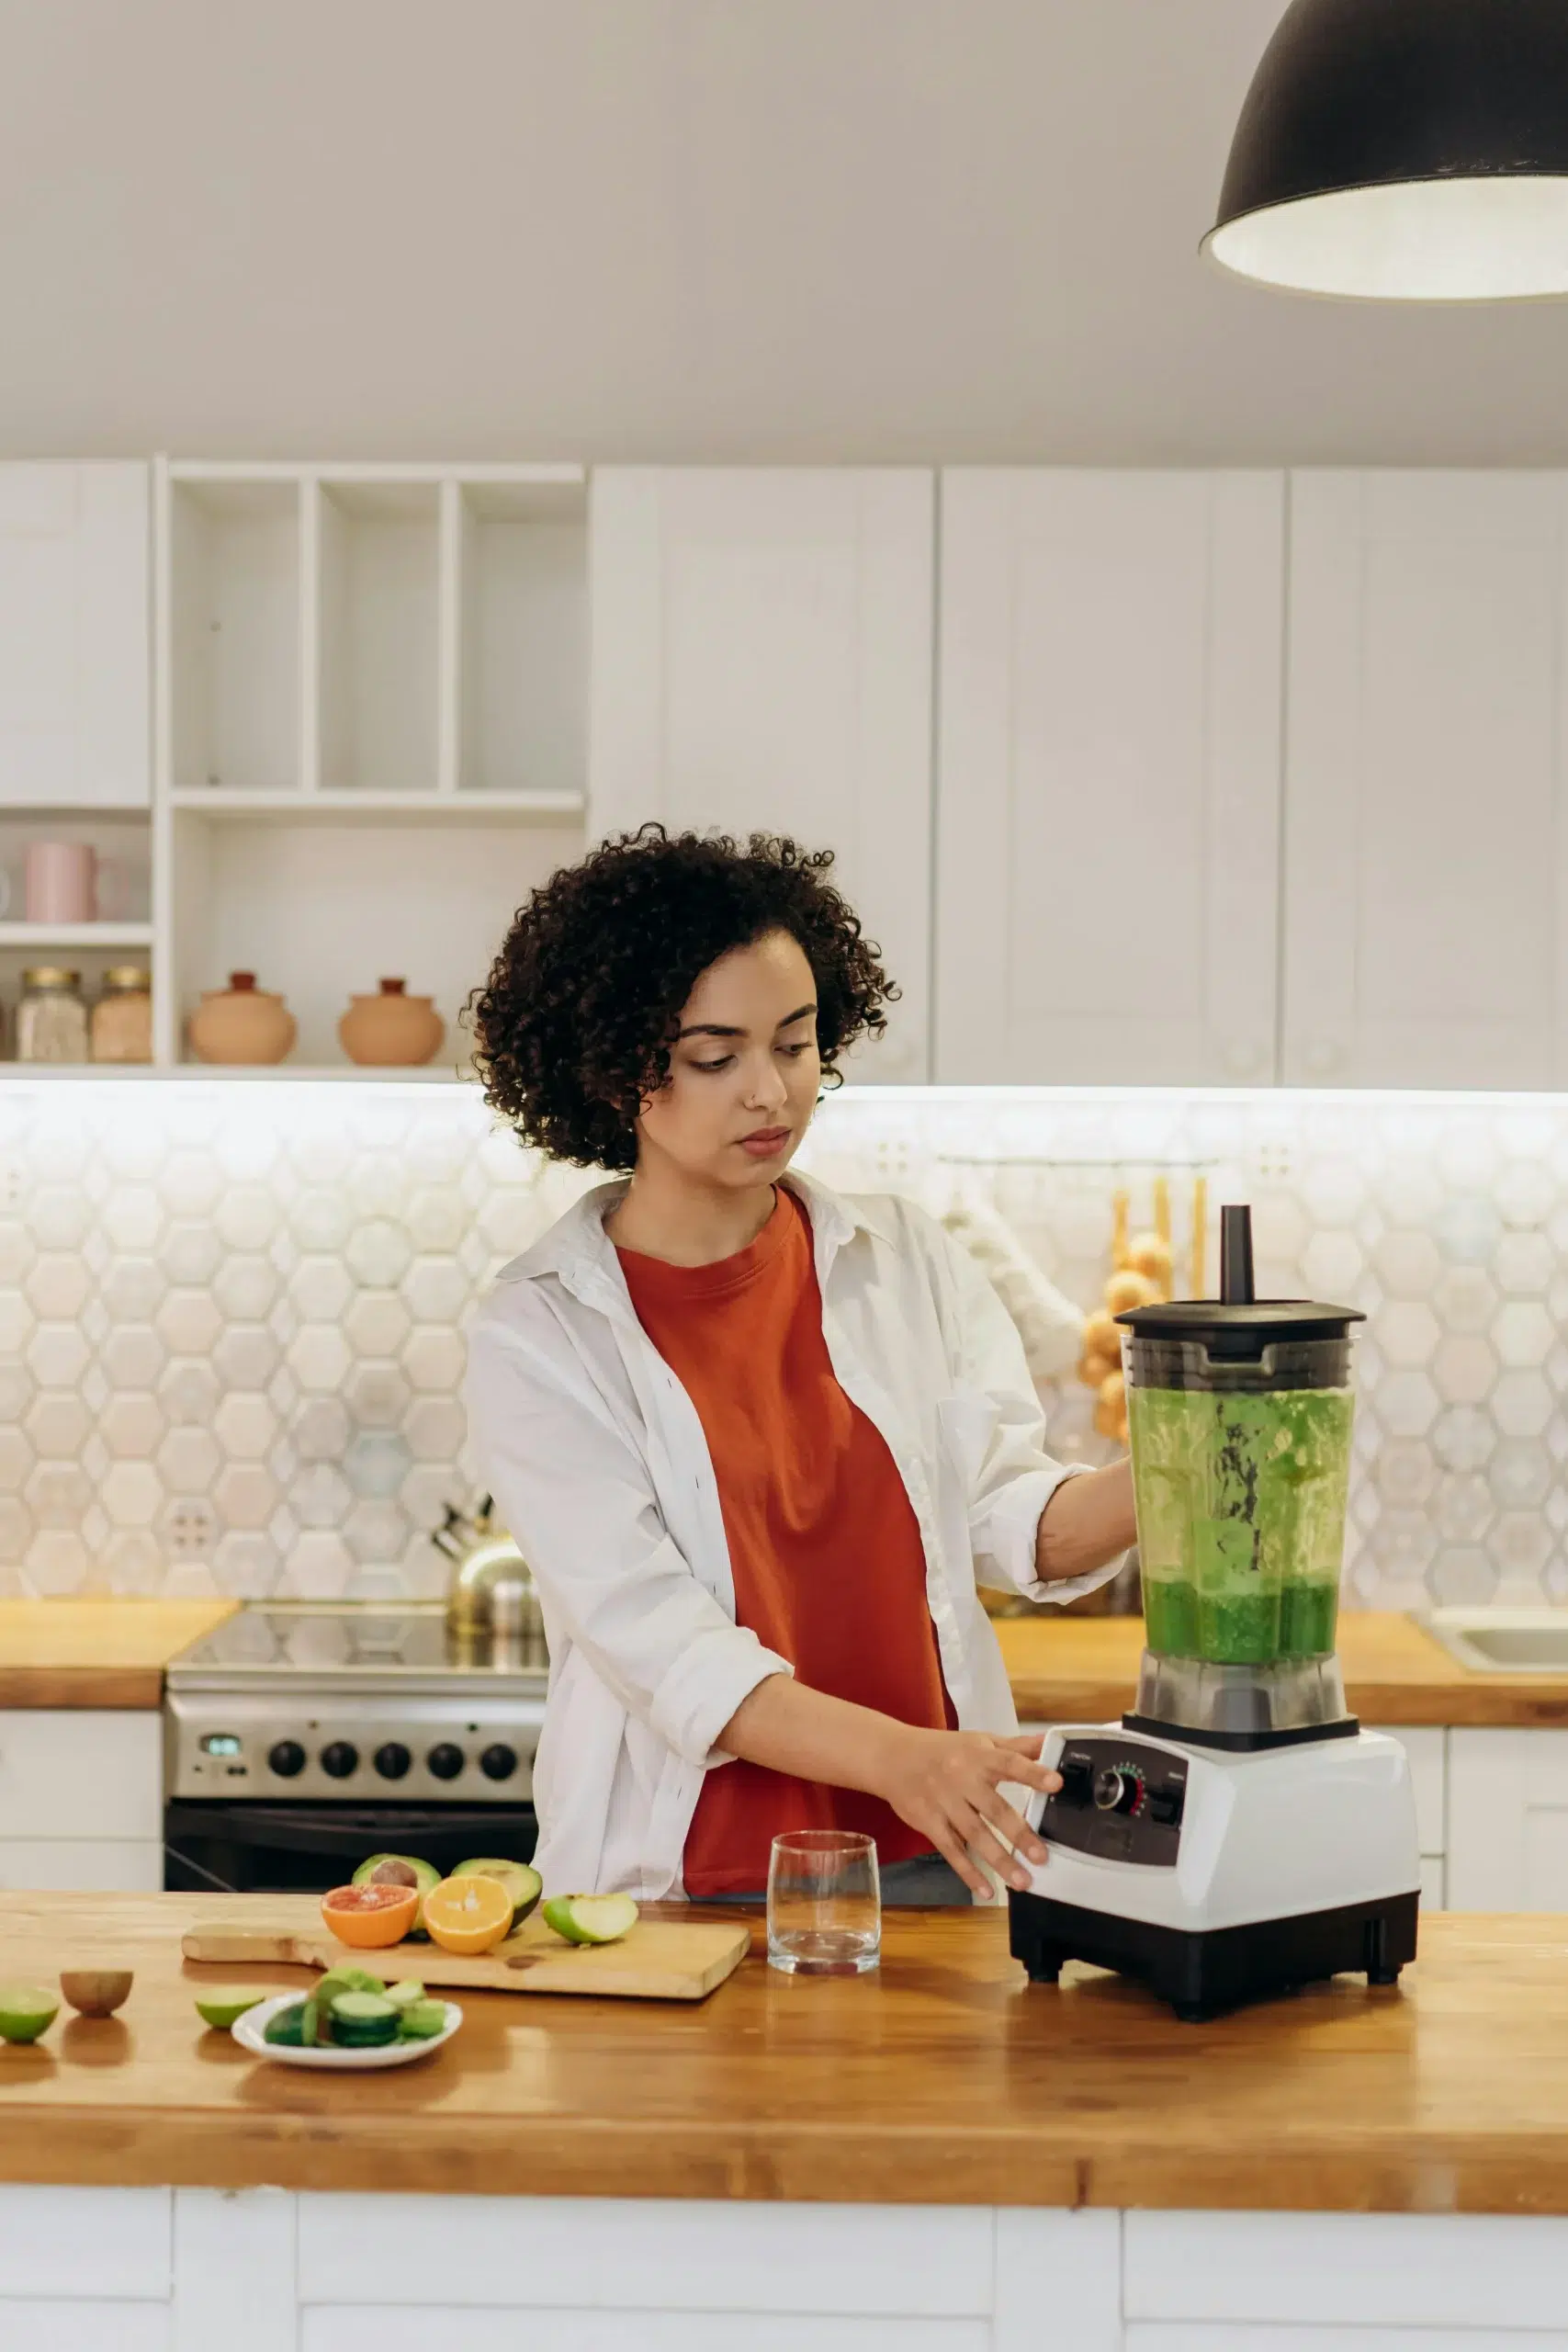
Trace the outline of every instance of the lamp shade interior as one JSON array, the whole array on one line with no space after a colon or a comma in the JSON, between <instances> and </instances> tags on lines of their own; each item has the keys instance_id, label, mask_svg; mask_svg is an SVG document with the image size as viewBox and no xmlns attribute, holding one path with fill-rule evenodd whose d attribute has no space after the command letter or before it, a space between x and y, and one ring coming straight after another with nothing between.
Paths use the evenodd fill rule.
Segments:
<instances>
[{"instance_id":1,"label":"lamp shade interior","mask_svg":"<svg viewBox=\"0 0 1568 2352\"><path fill-rule=\"evenodd\" d=\"M1568 294L1568 177L1511 175L1426 181L1343 188L1260 209L1218 225L1203 242L1213 258L1233 273L1281 289L1372 300L1458 301L1553 297Z\"/></svg>"}]
</instances>

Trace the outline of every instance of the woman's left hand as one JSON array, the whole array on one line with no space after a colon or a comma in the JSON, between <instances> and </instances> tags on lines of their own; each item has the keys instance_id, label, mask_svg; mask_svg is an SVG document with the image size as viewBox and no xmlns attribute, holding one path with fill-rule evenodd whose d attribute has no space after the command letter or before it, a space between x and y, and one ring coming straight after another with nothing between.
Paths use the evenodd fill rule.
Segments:
<instances>
[{"instance_id":1,"label":"woman's left hand","mask_svg":"<svg viewBox=\"0 0 1568 2352\"><path fill-rule=\"evenodd\" d=\"M923 1729L888 1722L884 1761L874 1788L904 1821L922 1832L980 1900L988 1900L993 1890L974 1857L983 1857L1006 1883L1022 1891L1030 1886L1032 1871L1025 1865L1045 1860L1045 1846L999 1789L1004 1782L1020 1783L1048 1794L1061 1788L1060 1776L1039 1763L1043 1734L993 1735L977 1732Z\"/></svg>"}]
</instances>

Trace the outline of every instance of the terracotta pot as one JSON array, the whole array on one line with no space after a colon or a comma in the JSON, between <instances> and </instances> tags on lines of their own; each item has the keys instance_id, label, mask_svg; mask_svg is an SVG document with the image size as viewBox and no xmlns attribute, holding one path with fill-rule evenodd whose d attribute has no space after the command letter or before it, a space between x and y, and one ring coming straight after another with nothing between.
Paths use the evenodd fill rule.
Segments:
<instances>
[{"instance_id":1,"label":"terracotta pot","mask_svg":"<svg viewBox=\"0 0 1568 2352\"><path fill-rule=\"evenodd\" d=\"M238 972L231 975L228 989L204 991L201 1003L187 1023L187 1038L193 1051L205 1062L230 1065L265 1065L280 1063L293 1047L298 1028L281 996L258 989L253 973Z\"/></svg>"},{"instance_id":2,"label":"terracotta pot","mask_svg":"<svg viewBox=\"0 0 1568 2352\"><path fill-rule=\"evenodd\" d=\"M428 1063L440 1048L446 1034L444 1022L434 1010L432 998L408 996L403 978L381 978L378 996L354 996L349 1010L339 1021L338 1034L345 1053L356 1065L413 1067Z\"/></svg>"}]
</instances>

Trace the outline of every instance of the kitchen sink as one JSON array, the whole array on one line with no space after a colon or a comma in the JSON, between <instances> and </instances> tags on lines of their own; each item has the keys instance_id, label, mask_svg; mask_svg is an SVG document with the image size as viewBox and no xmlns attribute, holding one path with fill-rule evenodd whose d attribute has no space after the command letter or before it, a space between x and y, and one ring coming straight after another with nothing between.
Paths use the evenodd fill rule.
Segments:
<instances>
[{"instance_id":1,"label":"kitchen sink","mask_svg":"<svg viewBox=\"0 0 1568 2352\"><path fill-rule=\"evenodd\" d=\"M1419 1620L1458 1663L1471 1670L1493 1673L1568 1673L1568 1606L1529 1608L1437 1609Z\"/></svg>"}]
</instances>

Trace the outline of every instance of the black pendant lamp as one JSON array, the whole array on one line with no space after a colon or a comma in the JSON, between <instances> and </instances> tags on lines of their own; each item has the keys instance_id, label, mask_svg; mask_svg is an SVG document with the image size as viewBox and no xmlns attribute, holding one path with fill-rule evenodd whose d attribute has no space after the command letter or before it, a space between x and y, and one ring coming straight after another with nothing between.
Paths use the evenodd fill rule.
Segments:
<instances>
[{"instance_id":1,"label":"black pendant lamp","mask_svg":"<svg viewBox=\"0 0 1568 2352\"><path fill-rule=\"evenodd\" d=\"M1444 301L1568 295L1568 0L1293 0L1263 55L1239 117L1207 252L1231 272L1279 288L1353 299Z\"/></svg>"}]
</instances>

